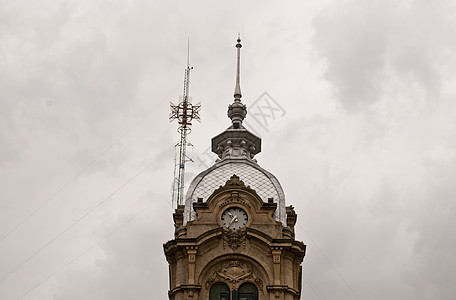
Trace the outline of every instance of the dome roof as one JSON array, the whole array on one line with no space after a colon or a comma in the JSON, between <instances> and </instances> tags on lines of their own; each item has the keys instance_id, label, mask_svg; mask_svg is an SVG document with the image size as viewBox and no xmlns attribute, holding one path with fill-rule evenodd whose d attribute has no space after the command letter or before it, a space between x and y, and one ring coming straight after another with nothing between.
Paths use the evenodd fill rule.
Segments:
<instances>
[{"instance_id":1,"label":"dome roof","mask_svg":"<svg viewBox=\"0 0 456 300\"><path fill-rule=\"evenodd\" d=\"M240 48L242 47L240 38L238 38L236 46L237 52L236 85L235 84L234 102L228 107L228 117L232 120L232 125L224 131L212 139L212 143L211 150L220 157L213 166L197 175L193 180L187 192L185 203L184 217L183 224L196 218L196 213L193 209L193 203L198 201L198 198L202 198L204 202L213 194L215 190L224 185L233 175L237 175L245 184L254 190L264 202L268 202L270 197L277 204L277 208L273 216L275 220L280 222L286 227L285 196L279 181L270 173L259 166L253 157L261 151L261 138L252 133L243 126L242 123L247 114L247 107L241 102L240 77Z\"/></svg>"},{"instance_id":2,"label":"dome roof","mask_svg":"<svg viewBox=\"0 0 456 300\"><path fill-rule=\"evenodd\" d=\"M262 168L255 162L249 159L241 159L225 159L218 162L208 169L202 172L194 178L187 192L184 215L184 224L196 218L196 214L193 208L193 203L202 197L205 202L215 190L226 183L233 174L237 175L245 184L255 190L256 192L264 202L268 202L268 198L273 198L273 202L277 203L277 209L274 214L274 219L281 222L286 226L285 199L283 190L278 180L273 175Z\"/></svg>"}]
</instances>

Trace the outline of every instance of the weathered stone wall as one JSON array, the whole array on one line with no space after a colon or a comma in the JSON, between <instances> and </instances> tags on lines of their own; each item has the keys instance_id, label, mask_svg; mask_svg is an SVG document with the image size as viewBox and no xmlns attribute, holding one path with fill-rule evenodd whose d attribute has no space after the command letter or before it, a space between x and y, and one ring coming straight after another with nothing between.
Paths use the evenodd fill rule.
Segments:
<instances>
[{"instance_id":1,"label":"weathered stone wall","mask_svg":"<svg viewBox=\"0 0 456 300\"><path fill-rule=\"evenodd\" d=\"M176 231L175 238L164 245L165 254L170 265L170 287L169 298L173 300L196 299L209 299L210 286L218 282L224 282L233 290L237 290L242 283L248 282L254 284L258 290L259 299L290 300L300 299L300 266L305 254L305 244L294 240L294 225L296 221L296 215L291 207L287 207L287 228L273 218L277 204L272 202L264 203L255 191L246 186L237 177L233 176L226 185L216 190L207 201L194 203L197 219L188 222L185 226L181 223L183 210L177 210L175 215ZM242 208L249 216L245 227L235 230L226 229L221 220L221 216L224 210L231 207Z\"/></svg>"}]
</instances>

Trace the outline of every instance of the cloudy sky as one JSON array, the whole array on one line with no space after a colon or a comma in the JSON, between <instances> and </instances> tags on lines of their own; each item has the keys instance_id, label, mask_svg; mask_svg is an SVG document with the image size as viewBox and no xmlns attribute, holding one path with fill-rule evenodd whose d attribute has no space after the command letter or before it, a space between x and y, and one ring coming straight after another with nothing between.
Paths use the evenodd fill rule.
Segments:
<instances>
[{"instance_id":1,"label":"cloudy sky","mask_svg":"<svg viewBox=\"0 0 456 300\"><path fill-rule=\"evenodd\" d=\"M263 138L263 152L256 156L260 165L277 176L285 191L287 203L295 206L298 214L297 238L309 245L304 263L303 299L454 299L456 295L455 279L456 149L456 9L454 1L397 0L345 1L318 0L281 2L275 1L106 1L6 0L0 4L0 299L81 300L167 299L168 271L161 244L173 238L171 192L177 124L168 122L169 101L177 102L182 93L188 36L190 40L192 73L190 92L194 101L202 104L201 123L195 123L190 138L193 147L188 151L195 162L188 165L188 179L213 164L207 153L211 138L230 125L225 113L233 95L235 67L235 41L239 31L243 39L241 83L244 103L248 106L247 126Z\"/></svg>"}]
</instances>

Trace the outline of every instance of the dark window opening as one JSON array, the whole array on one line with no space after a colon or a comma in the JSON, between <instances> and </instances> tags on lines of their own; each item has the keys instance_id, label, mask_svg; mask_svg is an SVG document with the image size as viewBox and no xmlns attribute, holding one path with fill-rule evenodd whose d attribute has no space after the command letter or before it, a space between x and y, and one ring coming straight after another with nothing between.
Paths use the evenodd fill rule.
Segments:
<instances>
[{"instance_id":1,"label":"dark window opening","mask_svg":"<svg viewBox=\"0 0 456 300\"><path fill-rule=\"evenodd\" d=\"M215 283L210 289L210 295L209 299L212 300L230 300L230 292L229 288L226 284L222 283Z\"/></svg>"},{"instance_id":2,"label":"dark window opening","mask_svg":"<svg viewBox=\"0 0 456 300\"><path fill-rule=\"evenodd\" d=\"M245 283L241 285L238 291L238 300L258 300L258 291L255 285L251 283Z\"/></svg>"}]
</instances>

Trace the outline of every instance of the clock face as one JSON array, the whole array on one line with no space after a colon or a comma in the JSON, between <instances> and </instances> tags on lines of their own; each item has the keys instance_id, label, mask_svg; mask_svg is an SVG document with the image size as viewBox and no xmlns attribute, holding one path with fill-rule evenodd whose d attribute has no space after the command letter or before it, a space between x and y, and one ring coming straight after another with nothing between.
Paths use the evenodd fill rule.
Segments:
<instances>
[{"instance_id":1,"label":"clock face","mask_svg":"<svg viewBox=\"0 0 456 300\"><path fill-rule=\"evenodd\" d=\"M248 219L248 215L247 214L243 209L236 207L230 207L225 210L222 214L221 219L223 224L228 228L234 230L244 227L247 223Z\"/></svg>"}]
</instances>

